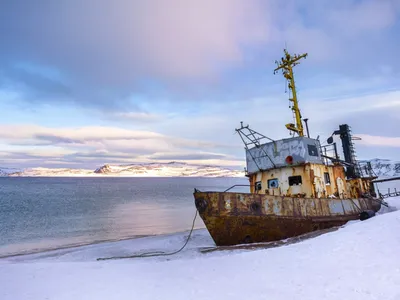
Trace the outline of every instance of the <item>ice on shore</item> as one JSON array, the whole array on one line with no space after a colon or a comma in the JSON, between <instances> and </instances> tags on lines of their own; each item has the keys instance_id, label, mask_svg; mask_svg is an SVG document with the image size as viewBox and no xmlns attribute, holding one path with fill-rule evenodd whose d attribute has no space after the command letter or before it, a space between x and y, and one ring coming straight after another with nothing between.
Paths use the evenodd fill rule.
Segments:
<instances>
[{"instance_id":1,"label":"ice on shore","mask_svg":"<svg viewBox=\"0 0 400 300\"><path fill-rule=\"evenodd\" d=\"M214 243L206 230L196 230L187 247L181 252L173 256L116 260L96 261L98 257L121 256L150 251L172 251L181 247L188 233L143 238L60 250L37 254L13 257L0 260L0 300L77 299L136 299L141 300L220 299L353 299L380 299L391 300L400 299L400 210L388 213L382 213L368 220L351 222L338 230L295 244L274 248L259 250L220 251L204 254L198 250L203 247L212 247ZM400 207L400 198L390 199L391 204Z\"/></svg>"}]
</instances>

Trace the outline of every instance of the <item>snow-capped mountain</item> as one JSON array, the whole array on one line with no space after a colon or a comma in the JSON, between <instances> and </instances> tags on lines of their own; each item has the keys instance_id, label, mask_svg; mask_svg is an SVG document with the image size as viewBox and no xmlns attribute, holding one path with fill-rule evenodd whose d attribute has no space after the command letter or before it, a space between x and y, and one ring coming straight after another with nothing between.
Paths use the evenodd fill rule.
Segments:
<instances>
[{"instance_id":1,"label":"snow-capped mountain","mask_svg":"<svg viewBox=\"0 0 400 300\"><path fill-rule=\"evenodd\" d=\"M93 170L81 169L58 168L44 168L41 167L37 168L32 168L26 169L5 175L3 176L14 177L60 177L87 176L91 176L94 174Z\"/></svg>"},{"instance_id":2,"label":"snow-capped mountain","mask_svg":"<svg viewBox=\"0 0 400 300\"><path fill-rule=\"evenodd\" d=\"M393 161L386 159L376 159L378 158L370 160L369 161L371 164L372 169L376 175L377 176L381 178L391 177L395 177L400 176L400 162L398 161ZM366 161L359 161L362 162L368 162Z\"/></svg>"},{"instance_id":3,"label":"snow-capped mountain","mask_svg":"<svg viewBox=\"0 0 400 300\"><path fill-rule=\"evenodd\" d=\"M151 163L143 164L113 165L107 164L100 167L95 170L83 169L55 168L34 168L22 170L11 168L0 168L0 177L74 177L98 176L143 177L244 177L244 171L215 166L209 166L175 162L167 163ZM400 162L397 162L385 159L373 159L369 161L373 170L376 175L381 178L396 176L400 176ZM364 164L367 160L364 160L359 162Z\"/></svg>"},{"instance_id":4,"label":"snow-capped mountain","mask_svg":"<svg viewBox=\"0 0 400 300\"><path fill-rule=\"evenodd\" d=\"M107 164L100 167L95 170L81 169L55 168L34 168L9 172L2 172L0 167L0 176L17 177L83 177L94 176L98 177L102 176L139 177L244 177L244 171L236 170L215 166L198 165L175 162L168 163L155 163L141 164L119 165L113 165Z\"/></svg>"},{"instance_id":5,"label":"snow-capped mountain","mask_svg":"<svg viewBox=\"0 0 400 300\"><path fill-rule=\"evenodd\" d=\"M230 169L213 166L196 165L176 162L172 162L168 163L155 163L145 164L123 165L119 165L115 166L107 164L93 171L97 174L128 176L143 176L158 177L162 176L173 177L240 177L244 176L244 171L232 170Z\"/></svg>"},{"instance_id":6,"label":"snow-capped mountain","mask_svg":"<svg viewBox=\"0 0 400 300\"><path fill-rule=\"evenodd\" d=\"M11 168L4 168L0 167L0 177L3 177L8 176L13 173L19 172L23 171L21 169Z\"/></svg>"}]
</instances>

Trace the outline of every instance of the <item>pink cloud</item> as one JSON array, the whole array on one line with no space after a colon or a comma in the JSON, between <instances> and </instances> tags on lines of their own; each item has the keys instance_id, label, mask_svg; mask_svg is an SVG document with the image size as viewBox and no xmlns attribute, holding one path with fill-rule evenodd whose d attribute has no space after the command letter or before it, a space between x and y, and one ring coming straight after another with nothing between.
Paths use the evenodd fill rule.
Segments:
<instances>
[{"instance_id":1,"label":"pink cloud","mask_svg":"<svg viewBox=\"0 0 400 300\"><path fill-rule=\"evenodd\" d=\"M356 134L354 135L361 138L361 141L357 141L357 143L368 146L390 147L400 147L400 137L375 136L366 134Z\"/></svg>"},{"instance_id":2,"label":"pink cloud","mask_svg":"<svg viewBox=\"0 0 400 300\"><path fill-rule=\"evenodd\" d=\"M30 17L25 25L30 36L37 41L43 42L41 46L46 54L56 60L72 61L84 65L86 71L96 69L95 76L110 80L131 80L133 75L138 74L146 76L160 76L170 78L207 78L215 76L219 72L221 67L240 64L243 58L244 48L259 45L268 39L268 16L267 2L259 0L208 0L196 1L174 0L157 0L135 1L122 0L108 1L89 0L75 1L60 1L49 7L43 6L34 13L30 13Z\"/></svg>"}]
</instances>

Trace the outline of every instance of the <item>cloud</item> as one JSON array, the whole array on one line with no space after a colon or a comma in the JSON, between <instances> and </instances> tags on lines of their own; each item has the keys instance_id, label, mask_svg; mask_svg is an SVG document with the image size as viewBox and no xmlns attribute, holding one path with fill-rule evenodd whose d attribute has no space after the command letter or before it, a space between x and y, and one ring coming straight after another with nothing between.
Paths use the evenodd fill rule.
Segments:
<instances>
[{"instance_id":1,"label":"cloud","mask_svg":"<svg viewBox=\"0 0 400 300\"><path fill-rule=\"evenodd\" d=\"M30 167L62 167L95 168L107 162L110 163L114 162L119 163L125 161L130 162L134 161L136 156L125 154L105 154L100 151L86 152L71 152L65 153L58 151L53 151L50 149L46 149L43 151L37 151L29 149L9 152L5 151L0 152L0 159L3 160L0 167L8 167L17 166L25 168Z\"/></svg>"},{"instance_id":2,"label":"cloud","mask_svg":"<svg viewBox=\"0 0 400 300\"><path fill-rule=\"evenodd\" d=\"M208 105L208 110L193 116L188 117L184 115L164 121L160 127L161 132L173 132L177 135L184 137L195 136L200 139L214 142L221 141L225 144L229 144L237 148L242 147L240 140L234 129L240 126L240 120L249 125L254 129L274 139L278 139L289 134L284 125L293 120L292 112L287 105L287 96L283 93L268 95L264 97L246 99L246 101L233 101L228 105L218 102ZM364 95L353 95L346 97L336 97L332 99L321 99L318 94L312 98L312 90L309 90L309 95L301 93L299 99L302 116L309 119L310 130L314 136L321 135L329 136L337 127L340 121L353 125L358 132L387 129L395 121L395 117L400 111L400 90L375 93ZM374 127L371 126L371 120L375 120ZM333 84L333 88L341 88ZM183 127L182 124L189 124ZM384 121L391 119L387 123Z\"/></svg>"},{"instance_id":3,"label":"cloud","mask_svg":"<svg viewBox=\"0 0 400 300\"><path fill-rule=\"evenodd\" d=\"M198 77L209 76L216 71L216 66L223 64L240 63L242 59L242 47L263 42L267 36L267 29L263 2L256 0L246 2L238 0L206 0L201 2L174 0L126 1L127 0L107 1L84 0L79 3L72 1L61 0L56 3L41 0L33 6L22 5L22 1L6 1L3 5L3 11L7 12L1 24L10 31L7 39L18 53L23 52L23 47L30 43L32 56L42 59L47 58L50 62L62 63L64 67L70 66L91 76L110 82L130 82L138 73L149 76L158 75L172 77ZM13 41L14 35L18 35L21 40Z\"/></svg>"},{"instance_id":4,"label":"cloud","mask_svg":"<svg viewBox=\"0 0 400 300\"><path fill-rule=\"evenodd\" d=\"M353 36L360 32L365 32L378 31L390 27L394 25L399 11L398 0L374 1L368 0L370 1L362 1L355 4L350 1L341 5L340 9L331 12L327 21L331 24L336 26L338 29L343 30L343 34Z\"/></svg>"},{"instance_id":5,"label":"cloud","mask_svg":"<svg viewBox=\"0 0 400 300\"><path fill-rule=\"evenodd\" d=\"M228 112L225 104L217 102L209 106L209 110L192 116L183 114L170 118L164 118L157 122L146 123L147 130L136 130L105 126L69 127L55 128L32 125L0 125L0 143L3 143L1 156L12 166L29 165L41 165L52 161L92 167L104 163L125 163L175 160L206 164L221 164L242 166L245 162L244 145L235 131L242 121L261 133L274 139L288 138L288 132L284 125L292 120L291 110L287 108L285 96L272 97L249 99L230 103ZM356 143L357 153L361 153L364 158L380 156L374 153L376 147L394 149L389 157L396 157L397 137L396 127L392 125L398 123L400 110L399 91L392 91L385 93L371 94L365 96L326 100L310 99L301 102L302 115L309 118L309 124L312 137L320 136L322 142L341 124L346 123L352 127L354 135L364 138ZM389 137L385 139L374 138L383 132Z\"/></svg>"},{"instance_id":6,"label":"cloud","mask_svg":"<svg viewBox=\"0 0 400 300\"><path fill-rule=\"evenodd\" d=\"M244 81L240 74L252 67L245 94L257 88L254 83L262 81L260 73L265 74L267 66L281 54L285 41L292 52L310 52L309 60L314 67L323 68L327 67L344 68L354 76L362 77L362 73L375 69L373 57L377 52L381 53L380 64L398 66L395 59L399 43L385 34L396 26L399 9L398 0L330 1L314 1L210 0L199 1L167 0L130 1L126 0L106 1L87 0L77 1L60 0L54 3L44 0L37 0L34 5L21 0L4 0L0 7L0 25L1 31L0 68L10 80L16 80L40 91L42 101L63 101L80 105L87 104L104 107L115 106L116 111L135 107L129 96L132 92L143 92L147 94L165 93L173 102L183 98L187 101L214 101L219 89L224 89L221 93L225 96L228 90L233 95L239 95L242 88L236 80ZM36 73L37 79L27 78L26 72L15 77L7 64L13 62L18 65L21 61L33 62L40 68L56 68L58 80L51 81ZM160 97L148 97L147 102L160 102ZM32 101L39 98L25 95L24 101ZM125 117L130 117L137 121L140 116L127 113ZM55 97L57 93L66 94L70 97ZM368 64L358 63L354 66L356 61L368 61ZM44 97L46 92L54 97Z\"/></svg>"},{"instance_id":7,"label":"cloud","mask_svg":"<svg viewBox=\"0 0 400 300\"><path fill-rule=\"evenodd\" d=\"M188 160L230 160L231 157L221 153L209 152L211 150L223 151L224 148L230 148L230 145L205 141L181 138L148 131L131 130L113 127L52 128L26 125L0 125L0 144L2 141L4 150L0 155L10 162L20 163L44 162L49 160L75 163L79 162L83 164L105 162L143 162L162 161L170 159L183 161Z\"/></svg>"},{"instance_id":8,"label":"cloud","mask_svg":"<svg viewBox=\"0 0 400 300\"><path fill-rule=\"evenodd\" d=\"M89 127L73 128L52 128L29 125L0 125L0 141L2 140L9 145L20 146L34 146L38 147L57 146L81 151L81 149L97 150L118 152L132 153L132 155L143 154L151 154L160 151L176 151L182 149L192 150L205 149L221 149L230 148L231 146L225 144L171 136L149 131L132 130L115 127L97 127L93 126Z\"/></svg>"},{"instance_id":9,"label":"cloud","mask_svg":"<svg viewBox=\"0 0 400 300\"><path fill-rule=\"evenodd\" d=\"M360 77L374 69L374 61L378 62L375 57L380 51L380 63L390 64L396 56L396 51L399 47L398 42L394 40L390 34L394 34L400 12L400 8L397 0L330 1L326 0L291 0L282 4L280 14L277 14L278 18L284 15L281 21L277 20L280 30L276 31L281 37L276 39L278 43L286 42L291 51L300 52L308 52L310 61L315 66L324 66L318 70L329 67L330 71L335 70L341 73Z\"/></svg>"},{"instance_id":10,"label":"cloud","mask_svg":"<svg viewBox=\"0 0 400 300\"><path fill-rule=\"evenodd\" d=\"M226 159L227 155L222 154L208 153L174 153L160 154L158 153L150 156L151 159L160 160L169 160L167 161L176 160L182 160L186 161L195 160L199 160L220 159Z\"/></svg>"},{"instance_id":11,"label":"cloud","mask_svg":"<svg viewBox=\"0 0 400 300\"><path fill-rule=\"evenodd\" d=\"M162 136L164 135L148 131L139 131L119 128L100 126L92 126L77 128L51 128L34 125L0 125L1 130L0 134L0 138L13 140L14 139L27 139L31 138L41 140L57 142L68 141L67 143L78 142L108 140L121 140L128 139L137 140L149 138L153 138L155 139L164 137Z\"/></svg>"},{"instance_id":12,"label":"cloud","mask_svg":"<svg viewBox=\"0 0 400 300\"><path fill-rule=\"evenodd\" d=\"M337 118L341 114L351 115L355 116L360 113L365 112L392 109L400 109L400 90L396 90L394 91L389 91L381 93L374 93L366 95L346 97L344 97L328 100L323 100L313 99L304 103L302 108L306 111L316 112L314 118L324 119L333 118ZM329 113L323 113L328 109L329 109Z\"/></svg>"},{"instance_id":13,"label":"cloud","mask_svg":"<svg viewBox=\"0 0 400 300\"><path fill-rule=\"evenodd\" d=\"M67 159L85 161L84 153L103 153L104 158L130 160L123 155L130 152L135 159L148 159L152 155L202 155L208 153L233 157L243 157L243 145L234 131L241 120L276 140L288 134L283 124L292 121L292 114L287 105L283 78L273 75L273 61L281 56L285 42L292 53L308 52L309 56L296 71L296 80L303 117L308 117L312 135L329 135L339 122L350 123L357 133L380 134L392 135L399 109L400 62L397 58L400 45L397 37L400 6L397 0L362 0L344 1L310 0L267 1L257 0L210 0L200 1L166 0L60 1L38 0L34 3L20 0L0 1L0 95L4 112L17 104L25 114L16 111L16 119L44 124L55 124L55 128L33 125L0 125L0 139L9 146L46 149L64 148L71 152ZM73 115L65 117L64 107L75 105L86 113ZM39 115L58 111L64 118L46 120ZM79 121L80 127L60 127ZM12 115L6 115L4 122L14 122ZM41 103L50 104L51 110L42 109ZM87 124L102 124L106 126L82 126ZM26 113L27 108L35 113Z\"/></svg>"},{"instance_id":14,"label":"cloud","mask_svg":"<svg viewBox=\"0 0 400 300\"><path fill-rule=\"evenodd\" d=\"M112 119L122 120L135 123L137 122L144 123L151 122L155 122L163 120L164 116L158 114L154 114L145 112L117 112L112 114L108 116Z\"/></svg>"},{"instance_id":15,"label":"cloud","mask_svg":"<svg viewBox=\"0 0 400 300\"><path fill-rule=\"evenodd\" d=\"M361 141L358 141L360 144L369 146L390 147L395 147L400 148L400 136L396 137L378 136L369 135L365 134L357 134L357 136L361 138Z\"/></svg>"},{"instance_id":16,"label":"cloud","mask_svg":"<svg viewBox=\"0 0 400 300\"><path fill-rule=\"evenodd\" d=\"M63 82L53 78L45 76L37 72L29 71L16 67L3 70L3 74L0 78L0 87L4 89L27 94L33 100L38 99L49 98L56 101L60 98L64 100L72 96L72 92L70 87L63 83Z\"/></svg>"},{"instance_id":17,"label":"cloud","mask_svg":"<svg viewBox=\"0 0 400 300\"><path fill-rule=\"evenodd\" d=\"M14 151L10 152L4 151L0 152L0 159L3 161L0 167L14 167L16 166L25 168L28 167L51 167L96 168L104 164L127 164L150 163L160 162L164 163L168 161L188 162L201 165L215 165L231 167L244 167L244 161L236 159L232 157L221 154L212 153L192 152L165 154L159 153L147 155L141 155L137 153L125 152L91 151L65 153L54 151L35 151L27 149L24 151Z\"/></svg>"}]
</instances>

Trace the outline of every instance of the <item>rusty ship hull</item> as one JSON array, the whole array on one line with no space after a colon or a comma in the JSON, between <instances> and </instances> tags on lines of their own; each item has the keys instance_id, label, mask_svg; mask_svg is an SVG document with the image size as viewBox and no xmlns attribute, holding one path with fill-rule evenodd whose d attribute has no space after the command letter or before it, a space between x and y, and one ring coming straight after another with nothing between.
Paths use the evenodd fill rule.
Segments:
<instances>
[{"instance_id":1,"label":"rusty ship hull","mask_svg":"<svg viewBox=\"0 0 400 300\"><path fill-rule=\"evenodd\" d=\"M274 196L262 194L224 192L201 192L196 190L194 194L196 207L206 227L217 246L228 246L242 244L269 242L290 238L314 231L345 225L348 221L360 219L360 213L368 211L377 212L381 206L380 202L370 198L345 199L331 198L305 198Z\"/></svg>"}]
</instances>

